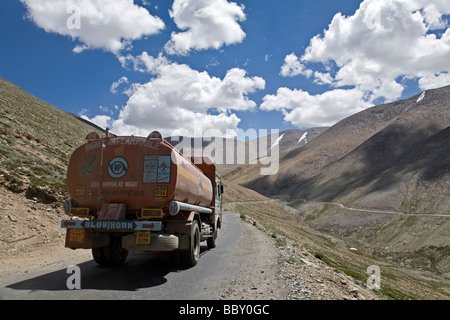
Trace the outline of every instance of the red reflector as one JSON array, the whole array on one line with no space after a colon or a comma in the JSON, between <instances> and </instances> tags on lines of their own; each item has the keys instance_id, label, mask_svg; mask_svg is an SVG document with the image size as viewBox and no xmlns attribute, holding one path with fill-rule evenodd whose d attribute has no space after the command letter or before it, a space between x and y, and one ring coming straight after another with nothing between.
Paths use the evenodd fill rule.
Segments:
<instances>
[{"instance_id":1,"label":"red reflector","mask_svg":"<svg viewBox=\"0 0 450 320\"><path fill-rule=\"evenodd\" d=\"M68 226L72 226L76 225L76 222L67 221L63 223L65 224L63 225Z\"/></svg>"},{"instance_id":2,"label":"red reflector","mask_svg":"<svg viewBox=\"0 0 450 320\"><path fill-rule=\"evenodd\" d=\"M152 223L150 224L146 224L142 225L143 228L148 229L153 229L154 228L154 224Z\"/></svg>"}]
</instances>

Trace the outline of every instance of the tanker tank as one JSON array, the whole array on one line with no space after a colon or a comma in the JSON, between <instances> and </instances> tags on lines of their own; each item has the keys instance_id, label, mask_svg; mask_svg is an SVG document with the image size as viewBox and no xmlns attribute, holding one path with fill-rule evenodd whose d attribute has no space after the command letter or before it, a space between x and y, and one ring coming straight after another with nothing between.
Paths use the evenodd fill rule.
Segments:
<instances>
[{"instance_id":1,"label":"tanker tank","mask_svg":"<svg viewBox=\"0 0 450 320\"><path fill-rule=\"evenodd\" d=\"M99 210L102 203L122 203L126 205L127 210L137 210L143 208L158 208L168 211L170 203L174 201L210 208L213 204L213 190L212 181L214 176L208 177L197 167L170 144L161 137L160 133L154 131L148 138L140 137L109 137L103 138L91 137L86 144L75 150L70 160L67 173L67 185L70 198L80 207L86 207L92 211Z\"/></svg>"}]
</instances>

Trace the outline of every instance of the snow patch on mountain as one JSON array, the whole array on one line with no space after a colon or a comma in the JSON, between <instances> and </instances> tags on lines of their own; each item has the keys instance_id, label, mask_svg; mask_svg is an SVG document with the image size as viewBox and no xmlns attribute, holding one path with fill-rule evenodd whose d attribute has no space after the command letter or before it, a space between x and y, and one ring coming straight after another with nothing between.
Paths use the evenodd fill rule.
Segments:
<instances>
[{"instance_id":1,"label":"snow patch on mountain","mask_svg":"<svg viewBox=\"0 0 450 320\"><path fill-rule=\"evenodd\" d=\"M302 136L298 142L298 144L302 142L304 139L306 145L308 143L307 138L307 136L308 132L305 132Z\"/></svg>"},{"instance_id":2,"label":"snow patch on mountain","mask_svg":"<svg viewBox=\"0 0 450 320\"><path fill-rule=\"evenodd\" d=\"M270 148L269 150L273 149L277 144L278 146L280 142L283 138L285 134L282 134L275 142Z\"/></svg>"},{"instance_id":3,"label":"snow patch on mountain","mask_svg":"<svg viewBox=\"0 0 450 320\"><path fill-rule=\"evenodd\" d=\"M422 91L422 93L419 97L416 102L418 103L424 99L426 94L425 90L423 93Z\"/></svg>"}]
</instances>

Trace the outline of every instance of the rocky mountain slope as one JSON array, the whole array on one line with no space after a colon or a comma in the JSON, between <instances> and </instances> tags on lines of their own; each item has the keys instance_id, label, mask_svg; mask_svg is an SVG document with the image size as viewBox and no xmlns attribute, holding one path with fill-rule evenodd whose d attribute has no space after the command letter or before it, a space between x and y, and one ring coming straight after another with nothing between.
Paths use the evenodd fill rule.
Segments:
<instances>
[{"instance_id":1,"label":"rocky mountain slope","mask_svg":"<svg viewBox=\"0 0 450 320\"><path fill-rule=\"evenodd\" d=\"M450 186L448 182L450 178L450 147L448 138L450 127L450 86L439 89L427 91L420 101L417 96L399 102L394 105L383 106L392 113L391 107L401 111L380 130L344 156L330 164L311 179L291 187L289 199L314 199L322 201L334 201L364 209L383 209L407 213L442 214L448 213L450 206ZM338 135L338 139L344 138Z\"/></svg>"},{"instance_id":2,"label":"rocky mountain slope","mask_svg":"<svg viewBox=\"0 0 450 320\"><path fill-rule=\"evenodd\" d=\"M296 161L292 160L294 155L309 149L311 145L314 145L316 140L329 130L327 126L308 129L304 131L296 130L290 130L286 132L280 132L279 137L279 163L278 170L274 175L260 176L261 168L267 167L267 164L261 163L240 166L236 166L223 172L224 177L228 180L255 190L268 196L279 196L283 195L283 191L290 187L285 183L284 178L289 179L289 183L296 183L297 180L302 181L298 176L304 174L310 175L309 171L310 167L300 167L296 165ZM315 162L307 160L307 163L314 167ZM272 155L269 151L267 154Z\"/></svg>"},{"instance_id":3,"label":"rocky mountain slope","mask_svg":"<svg viewBox=\"0 0 450 320\"><path fill-rule=\"evenodd\" d=\"M185 155L195 154L197 155L204 154L213 160L221 172L229 172L233 167L254 162L259 163L259 160L269 154L277 147L277 152L282 153L305 146L307 143L312 141L327 129L327 127L321 128L312 128L305 131L297 129L292 129L276 133L278 134L271 133L271 130L267 130L268 135L262 135L265 133L254 130L250 130L246 131L247 136L240 136L236 139L215 137L209 138L171 137L164 138L179 150ZM256 167L252 165L247 167L248 171L262 168L260 164Z\"/></svg>"},{"instance_id":4,"label":"rocky mountain slope","mask_svg":"<svg viewBox=\"0 0 450 320\"><path fill-rule=\"evenodd\" d=\"M288 254L285 261L297 270L305 268L306 274L298 270L296 274L287 270L283 275L305 299L311 294L318 298L317 293L343 283L335 279L336 274L345 274L360 283L367 283L368 276L367 271L368 266L379 266L381 271L381 291L376 292L381 298L408 299L448 299L450 295L450 280L444 276L422 270L417 264L411 267L401 264L401 259L407 260L412 257L408 251L402 251L402 245L411 242L406 232L404 238L390 243L387 240L403 233L404 225L411 225L416 217L409 217L409 221L403 221L401 216L378 213L372 214L356 211L343 211L333 216L328 216L327 211L339 211L339 207L317 203L306 208L295 209L282 202L262 196L254 191L225 180L225 209L240 213L242 219L269 233ZM446 263L442 258L446 253L441 250L421 250L422 263L440 261L438 268ZM392 251L392 256L383 256L370 251L362 244L374 237L378 237L377 250L389 246ZM379 237L377 233L369 229L383 219L396 222L379 226L380 230L387 228L384 237ZM327 220L331 222L319 232L319 226L314 224L316 218ZM300 288L296 285L305 284L304 279L308 277L317 289ZM312 266L325 272L320 276L311 270ZM424 220L420 221L429 226L436 223L432 220ZM423 234L417 231L416 244L423 238ZM334 281L329 282L331 274L326 271L333 271ZM445 241L445 233L435 233ZM348 236L361 229L361 232L353 237ZM317 259L325 263L317 265ZM295 251L296 255L290 256Z\"/></svg>"},{"instance_id":5,"label":"rocky mountain slope","mask_svg":"<svg viewBox=\"0 0 450 320\"><path fill-rule=\"evenodd\" d=\"M338 237L368 253L388 258L402 265L406 265L419 270L426 270L450 278L450 133L450 86L434 90L427 91L424 96L416 96L398 103L403 106L403 112L396 117L385 127L340 159L330 164L313 177L305 182L292 187L289 194L294 206L301 208L303 221L316 229ZM339 208L335 202L344 206Z\"/></svg>"},{"instance_id":6,"label":"rocky mountain slope","mask_svg":"<svg viewBox=\"0 0 450 320\"><path fill-rule=\"evenodd\" d=\"M66 196L65 180L68 161L73 150L85 142L86 135L94 130L101 134L99 129L81 121L74 116L42 101L0 77L0 239L0 256L14 256L20 253L33 251L40 247L56 243L62 244L65 236L58 224L65 214L61 202Z\"/></svg>"},{"instance_id":7,"label":"rocky mountain slope","mask_svg":"<svg viewBox=\"0 0 450 320\"><path fill-rule=\"evenodd\" d=\"M37 187L44 187L53 191L61 191L65 189L65 175L67 163L70 155L75 148L84 143L86 135L93 131L101 132L88 124L81 122L72 115L42 101L0 77L0 183L15 192L23 192L31 185L33 190Z\"/></svg>"},{"instance_id":8,"label":"rocky mountain slope","mask_svg":"<svg viewBox=\"0 0 450 320\"><path fill-rule=\"evenodd\" d=\"M401 115L418 106L422 106L432 99L433 93L429 92L425 99L417 103L418 96L406 100L378 106L364 110L341 121L321 134L317 138L300 148L293 149L280 155L280 167L278 173L273 176L267 176L253 175L248 178L242 179L238 168L235 175L232 171L227 175L229 179L269 196L283 197L288 199L292 198L293 189L305 182L320 172L330 164L334 163L342 158L376 134L396 121Z\"/></svg>"}]
</instances>

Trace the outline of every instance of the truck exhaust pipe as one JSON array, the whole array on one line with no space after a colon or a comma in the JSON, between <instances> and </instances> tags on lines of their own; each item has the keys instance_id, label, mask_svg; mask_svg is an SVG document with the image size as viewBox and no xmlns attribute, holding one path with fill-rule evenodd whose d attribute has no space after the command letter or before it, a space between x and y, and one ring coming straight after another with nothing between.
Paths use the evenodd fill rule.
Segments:
<instances>
[{"instance_id":1,"label":"truck exhaust pipe","mask_svg":"<svg viewBox=\"0 0 450 320\"><path fill-rule=\"evenodd\" d=\"M190 204L180 202L176 201L172 201L169 207L169 211L170 215L175 216L181 211L193 211L206 214L210 214L214 211L211 209L207 208Z\"/></svg>"}]
</instances>

